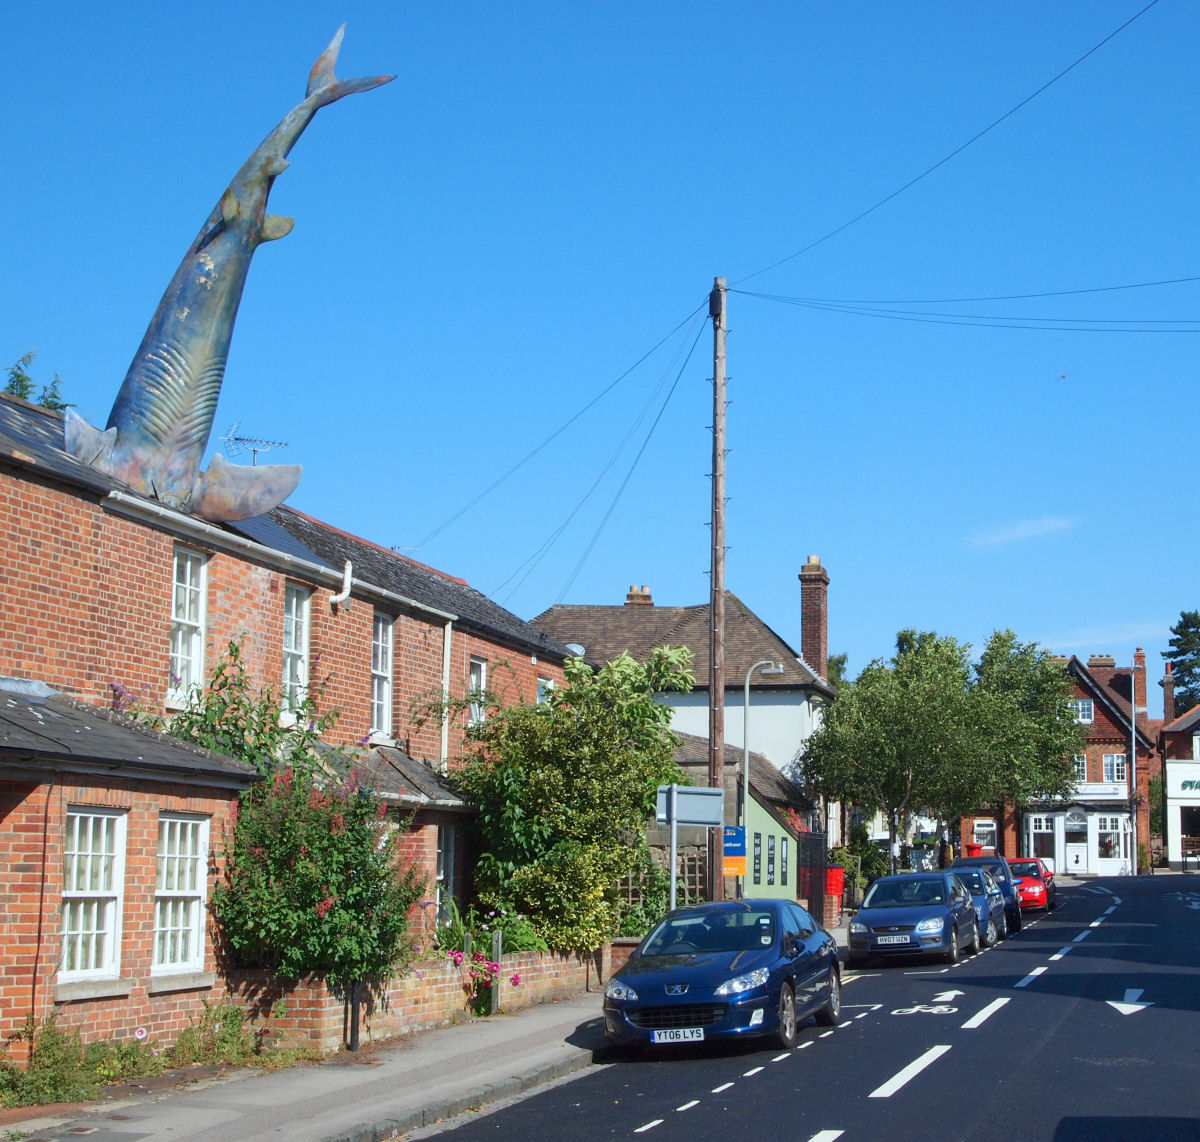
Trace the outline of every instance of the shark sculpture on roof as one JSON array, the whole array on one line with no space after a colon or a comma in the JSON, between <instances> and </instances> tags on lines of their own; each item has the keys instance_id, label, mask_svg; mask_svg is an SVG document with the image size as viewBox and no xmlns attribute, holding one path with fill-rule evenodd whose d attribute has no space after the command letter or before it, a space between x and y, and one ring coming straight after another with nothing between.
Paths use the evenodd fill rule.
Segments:
<instances>
[{"instance_id":1,"label":"shark sculpture on roof","mask_svg":"<svg viewBox=\"0 0 1200 1142\"><path fill-rule=\"evenodd\" d=\"M302 469L297 465L235 466L215 454L206 473L199 469L213 424L235 320L253 254L260 244L287 236L295 220L267 214L266 205L275 178L289 166L285 158L319 109L343 97L382 85L394 75L338 80L333 71L345 29L343 24L311 70L305 99L266 137L233 178L182 261L161 300L124 381L103 433L67 409L65 427L65 447L80 459L173 508L213 521L240 520L264 513L282 502L296 488Z\"/></svg>"}]
</instances>

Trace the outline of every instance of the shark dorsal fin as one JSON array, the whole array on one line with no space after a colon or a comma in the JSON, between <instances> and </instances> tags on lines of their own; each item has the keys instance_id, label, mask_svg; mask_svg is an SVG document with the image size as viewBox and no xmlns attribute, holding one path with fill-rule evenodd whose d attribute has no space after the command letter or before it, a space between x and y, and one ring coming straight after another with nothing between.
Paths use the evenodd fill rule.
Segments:
<instances>
[{"instance_id":1,"label":"shark dorsal fin","mask_svg":"<svg viewBox=\"0 0 1200 1142\"><path fill-rule=\"evenodd\" d=\"M294 218L274 215L269 214L265 217L259 234L261 243L281 239L291 232L294 225Z\"/></svg>"}]
</instances>

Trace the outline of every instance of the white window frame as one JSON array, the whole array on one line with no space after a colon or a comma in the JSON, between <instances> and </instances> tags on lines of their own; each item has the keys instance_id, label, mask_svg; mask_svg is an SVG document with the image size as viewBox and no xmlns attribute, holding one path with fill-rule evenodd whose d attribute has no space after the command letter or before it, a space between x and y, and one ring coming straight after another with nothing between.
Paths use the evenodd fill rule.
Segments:
<instances>
[{"instance_id":1,"label":"white window frame","mask_svg":"<svg viewBox=\"0 0 1200 1142\"><path fill-rule=\"evenodd\" d=\"M548 700L550 694L555 688L555 680L549 677L537 676L537 693L536 700L538 705L541 705Z\"/></svg>"},{"instance_id":2,"label":"white window frame","mask_svg":"<svg viewBox=\"0 0 1200 1142\"><path fill-rule=\"evenodd\" d=\"M487 660L478 656L471 656L469 661L468 682L468 699L470 703L468 714L468 726L476 726L482 724L486 719L486 702L484 697L487 685Z\"/></svg>"},{"instance_id":3,"label":"white window frame","mask_svg":"<svg viewBox=\"0 0 1200 1142\"><path fill-rule=\"evenodd\" d=\"M1068 700L1077 721L1082 724L1094 724L1094 700L1086 698L1076 698Z\"/></svg>"},{"instance_id":4,"label":"white window frame","mask_svg":"<svg viewBox=\"0 0 1200 1142\"><path fill-rule=\"evenodd\" d=\"M1103 781L1108 782L1123 783L1127 781L1127 754L1123 753L1103 753Z\"/></svg>"},{"instance_id":5,"label":"white window frame","mask_svg":"<svg viewBox=\"0 0 1200 1142\"><path fill-rule=\"evenodd\" d=\"M119 978L120 969L127 814L123 811L88 807L68 807L63 848L63 876L59 981L65 982Z\"/></svg>"},{"instance_id":6,"label":"white window frame","mask_svg":"<svg viewBox=\"0 0 1200 1142\"><path fill-rule=\"evenodd\" d=\"M972 843L995 849L997 842L997 824L995 819L987 818L978 818L973 821L972 832Z\"/></svg>"},{"instance_id":7,"label":"white window frame","mask_svg":"<svg viewBox=\"0 0 1200 1142\"><path fill-rule=\"evenodd\" d=\"M178 545L174 550L171 607L171 626L166 704L173 707L184 707L194 694L202 690L204 685L207 581L207 557L201 552Z\"/></svg>"},{"instance_id":8,"label":"white window frame","mask_svg":"<svg viewBox=\"0 0 1200 1142\"><path fill-rule=\"evenodd\" d=\"M435 886L437 923L441 926L450 923L449 906L454 897L454 875L457 841L457 828L453 823L437 825L437 840Z\"/></svg>"},{"instance_id":9,"label":"white window frame","mask_svg":"<svg viewBox=\"0 0 1200 1142\"><path fill-rule=\"evenodd\" d=\"M189 814L163 813L159 815L156 867L154 934L151 974L156 975L203 971L205 956L205 929L209 826L208 818Z\"/></svg>"},{"instance_id":10,"label":"white window frame","mask_svg":"<svg viewBox=\"0 0 1200 1142\"><path fill-rule=\"evenodd\" d=\"M1087 754L1075 754L1072 759L1075 773L1075 777L1078 782L1087 782L1088 762Z\"/></svg>"},{"instance_id":11,"label":"white window frame","mask_svg":"<svg viewBox=\"0 0 1200 1142\"><path fill-rule=\"evenodd\" d=\"M288 583L285 589L284 610L282 704L284 710L293 713L301 708L306 700L309 670L309 641L311 602L311 591L298 584Z\"/></svg>"},{"instance_id":12,"label":"white window frame","mask_svg":"<svg viewBox=\"0 0 1200 1142\"><path fill-rule=\"evenodd\" d=\"M373 617L371 673L371 731L390 736L393 726L392 676L394 647L394 617L384 612L376 610Z\"/></svg>"},{"instance_id":13,"label":"white window frame","mask_svg":"<svg viewBox=\"0 0 1200 1142\"><path fill-rule=\"evenodd\" d=\"M1097 829L1096 838L1097 856L1103 859L1127 859L1129 854L1128 841L1128 833L1122 827L1122 819L1117 816L1100 816L1096 818ZM1112 851L1106 855L1104 851L1106 843L1111 846Z\"/></svg>"}]
</instances>

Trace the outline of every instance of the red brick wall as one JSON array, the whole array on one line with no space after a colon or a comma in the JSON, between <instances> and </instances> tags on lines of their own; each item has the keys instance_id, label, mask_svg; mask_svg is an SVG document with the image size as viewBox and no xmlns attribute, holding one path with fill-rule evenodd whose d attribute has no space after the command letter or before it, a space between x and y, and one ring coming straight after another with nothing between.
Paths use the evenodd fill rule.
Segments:
<instances>
[{"instance_id":1,"label":"red brick wall","mask_svg":"<svg viewBox=\"0 0 1200 1142\"><path fill-rule=\"evenodd\" d=\"M346 1041L350 1022L346 989L327 987L322 978L314 976L292 983L259 973L240 973L230 984L233 997L244 1006L253 1027L270 1030L268 1041L277 1046L307 1046L322 1050L334 1050ZM363 988L360 1015L360 1041L369 1042L460 1021L470 1017L466 972L443 954L413 963L405 973L374 989ZM610 947L599 952L566 954L527 952L501 956L500 1009L510 1011L594 991L599 1016L603 985L615 968ZM520 975L519 986L510 983L514 975Z\"/></svg>"},{"instance_id":2,"label":"red brick wall","mask_svg":"<svg viewBox=\"0 0 1200 1142\"><path fill-rule=\"evenodd\" d=\"M0 1039L10 1038L31 1012L38 1021L55 1011L62 1026L81 1029L88 1039L129 1038L139 1026L161 1039L171 1040L202 1012L201 1000L223 996L223 984L193 990L152 992L150 976L153 948L158 817L165 812L196 814L209 818L209 891L219 874L222 836L232 814L231 794L220 790L198 790L180 786L139 787L127 781L100 782L76 779L54 786L0 782L0 851L6 854L5 872L0 881L0 1026ZM60 937L63 848L67 809L82 806L117 808L126 812L125 870L119 978L130 982L129 997L54 1001L62 941ZM217 971L211 919L207 925L204 972Z\"/></svg>"}]
</instances>

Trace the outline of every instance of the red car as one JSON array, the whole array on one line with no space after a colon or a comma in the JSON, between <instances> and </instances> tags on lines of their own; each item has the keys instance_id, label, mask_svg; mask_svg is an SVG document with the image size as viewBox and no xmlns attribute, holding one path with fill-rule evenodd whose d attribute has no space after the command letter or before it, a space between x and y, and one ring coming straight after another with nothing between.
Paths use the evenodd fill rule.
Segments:
<instances>
[{"instance_id":1,"label":"red car","mask_svg":"<svg viewBox=\"0 0 1200 1142\"><path fill-rule=\"evenodd\" d=\"M1016 887L1021 908L1030 910L1039 909L1049 910L1054 908L1056 903L1056 890L1053 873L1041 858L1030 857L1008 859L1014 877L1020 880Z\"/></svg>"}]
</instances>

